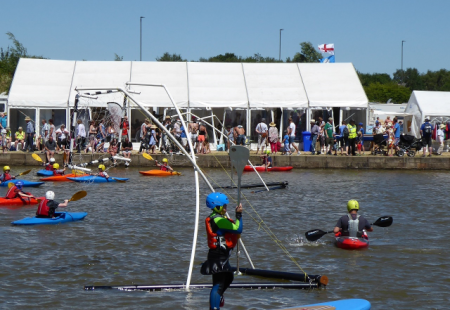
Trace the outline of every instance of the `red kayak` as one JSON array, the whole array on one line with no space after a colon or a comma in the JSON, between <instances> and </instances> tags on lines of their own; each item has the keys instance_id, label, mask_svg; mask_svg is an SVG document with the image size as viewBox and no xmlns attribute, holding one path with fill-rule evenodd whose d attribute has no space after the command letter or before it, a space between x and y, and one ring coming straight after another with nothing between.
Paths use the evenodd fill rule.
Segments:
<instances>
[{"instance_id":1,"label":"red kayak","mask_svg":"<svg viewBox=\"0 0 450 310\"><path fill-rule=\"evenodd\" d=\"M88 174L66 174L68 175L58 176L52 176L40 179L41 181L45 181L62 182L73 182L73 181L67 178L74 177L79 177L88 176Z\"/></svg>"},{"instance_id":2,"label":"red kayak","mask_svg":"<svg viewBox=\"0 0 450 310\"><path fill-rule=\"evenodd\" d=\"M271 167L267 168L267 171L289 171L293 169L293 166L286 166L284 167ZM254 166L255 168L258 172L262 172L266 171L266 168L263 166ZM244 171L254 171L251 165L246 165L244 169Z\"/></svg>"},{"instance_id":3,"label":"red kayak","mask_svg":"<svg viewBox=\"0 0 450 310\"><path fill-rule=\"evenodd\" d=\"M33 205L38 204L38 203L37 199L41 199L42 200L46 198L44 197L36 197L38 198L36 199L32 198L28 198L24 197L23 200L19 198L7 199L3 197L1 198L0 199L0 207L17 206L29 205Z\"/></svg>"},{"instance_id":4,"label":"red kayak","mask_svg":"<svg viewBox=\"0 0 450 310\"><path fill-rule=\"evenodd\" d=\"M336 241L335 245L339 248L344 249L351 249L349 250L355 249L359 249L368 248L369 244L368 238L366 233L362 238L355 237L343 236L341 236L340 233L336 234L335 235Z\"/></svg>"}]
</instances>

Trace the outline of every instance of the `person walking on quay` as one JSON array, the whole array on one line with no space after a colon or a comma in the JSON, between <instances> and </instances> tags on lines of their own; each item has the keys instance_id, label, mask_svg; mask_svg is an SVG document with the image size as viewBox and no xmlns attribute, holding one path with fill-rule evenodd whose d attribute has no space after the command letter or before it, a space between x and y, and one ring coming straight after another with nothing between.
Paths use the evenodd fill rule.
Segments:
<instances>
[{"instance_id":1,"label":"person walking on quay","mask_svg":"<svg viewBox=\"0 0 450 310\"><path fill-rule=\"evenodd\" d=\"M77 122L78 124L76 132L77 132L77 142L76 140L77 146L77 153L81 153L81 149L84 145L86 137L86 132L84 124L83 124L81 119L78 119Z\"/></svg>"},{"instance_id":2,"label":"person walking on quay","mask_svg":"<svg viewBox=\"0 0 450 310\"><path fill-rule=\"evenodd\" d=\"M320 128L319 127L316 123L314 119L311 119L310 124L311 122L311 145L310 147L311 155L315 155L316 152L315 149L316 144L319 133ZM318 151L317 154L319 153Z\"/></svg>"},{"instance_id":3,"label":"person walking on quay","mask_svg":"<svg viewBox=\"0 0 450 310\"><path fill-rule=\"evenodd\" d=\"M46 120L44 119L42 119L42 124L41 133L38 138L37 142L37 146L38 150L43 151L40 153L44 153L44 148L45 144L48 139L49 131L49 125L48 125Z\"/></svg>"},{"instance_id":4,"label":"person walking on quay","mask_svg":"<svg viewBox=\"0 0 450 310\"><path fill-rule=\"evenodd\" d=\"M284 130L284 136L282 142L284 146L283 150L282 155L291 155L289 139L288 131L286 130Z\"/></svg>"},{"instance_id":5,"label":"person walking on quay","mask_svg":"<svg viewBox=\"0 0 450 310\"><path fill-rule=\"evenodd\" d=\"M236 145L245 145L246 138L245 134L245 130L242 125L238 125L238 126L234 128L234 135L236 138Z\"/></svg>"},{"instance_id":6,"label":"person walking on quay","mask_svg":"<svg viewBox=\"0 0 450 310\"><path fill-rule=\"evenodd\" d=\"M229 201L227 196L219 192L215 192L208 195L206 199L206 205L212 212L205 220L207 235L207 239L209 250L207 260L202 264L201 271L201 275L212 275L213 286L210 293L210 309L220 309L224 304L223 294L233 281L234 277L229 261L232 249L236 246L243 229L243 223L242 216L243 208L241 203L235 210L236 222L226 217L227 207Z\"/></svg>"},{"instance_id":7,"label":"person walking on quay","mask_svg":"<svg viewBox=\"0 0 450 310\"><path fill-rule=\"evenodd\" d=\"M365 154L364 143L364 136L365 132L363 127L363 123L359 123L358 136L358 148L359 154L360 156Z\"/></svg>"},{"instance_id":8,"label":"person walking on quay","mask_svg":"<svg viewBox=\"0 0 450 310\"><path fill-rule=\"evenodd\" d=\"M294 143L296 135L296 126L294 122L292 117L290 117L289 120L290 123L288 128L289 140L289 146L291 150L292 146L297 152L297 155L300 155L301 153L298 148Z\"/></svg>"},{"instance_id":9,"label":"person walking on quay","mask_svg":"<svg viewBox=\"0 0 450 310\"><path fill-rule=\"evenodd\" d=\"M343 155L343 151L347 156L348 148L348 130L346 121L342 121L342 125L340 127L339 125L340 138L339 143L340 141L340 151L341 151L340 155Z\"/></svg>"},{"instance_id":10,"label":"person walking on quay","mask_svg":"<svg viewBox=\"0 0 450 310\"><path fill-rule=\"evenodd\" d=\"M349 145L347 154L350 155L350 150L352 156L356 156L356 152L355 145L356 147L357 129L355 124L355 120L351 119L349 125L347 125L348 129L348 143Z\"/></svg>"},{"instance_id":11,"label":"person walking on quay","mask_svg":"<svg viewBox=\"0 0 450 310\"><path fill-rule=\"evenodd\" d=\"M274 154L276 154L278 149L278 130L275 123L273 122L272 121L269 125L268 137L271 149L271 153Z\"/></svg>"},{"instance_id":12,"label":"person walking on quay","mask_svg":"<svg viewBox=\"0 0 450 310\"><path fill-rule=\"evenodd\" d=\"M23 151L28 151L33 152L33 144L35 131L33 123L31 122L31 118L28 116L24 118L27 124L26 129L26 142L25 147Z\"/></svg>"},{"instance_id":13,"label":"person walking on quay","mask_svg":"<svg viewBox=\"0 0 450 310\"><path fill-rule=\"evenodd\" d=\"M431 125L430 120L429 118L425 118L425 122L421 125L420 132L422 139L423 149L423 153L422 157L426 157L427 148L428 146L429 153L429 157L433 156L432 155L432 135L434 128L432 124Z\"/></svg>"},{"instance_id":14,"label":"person walking on quay","mask_svg":"<svg viewBox=\"0 0 450 310\"><path fill-rule=\"evenodd\" d=\"M332 149L333 151L335 133L334 132L333 120L330 116L330 118L328 118L328 122L325 124L324 129L326 137L325 143L326 145L326 154L331 155L332 155ZM337 151L335 148L335 155L337 155Z\"/></svg>"},{"instance_id":15,"label":"person walking on quay","mask_svg":"<svg viewBox=\"0 0 450 310\"><path fill-rule=\"evenodd\" d=\"M256 131L258 135L258 141L256 154L258 154L260 147L261 149L261 153L264 154L264 151L266 144L268 133L268 128L266 124L265 123L265 118L262 118L260 123L256 126Z\"/></svg>"}]
</instances>

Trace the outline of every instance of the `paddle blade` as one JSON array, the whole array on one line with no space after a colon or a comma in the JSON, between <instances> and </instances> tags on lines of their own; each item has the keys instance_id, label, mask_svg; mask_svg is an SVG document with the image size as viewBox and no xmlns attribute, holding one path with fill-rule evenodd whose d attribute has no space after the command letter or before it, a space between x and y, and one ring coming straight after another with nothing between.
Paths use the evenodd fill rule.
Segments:
<instances>
[{"instance_id":1,"label":"paddle blade","mask_svg":"<svg viewBox=\"0 0 450 310\"><path fill-rule=\"evenodd\" d=\"M66 151L64 149L63 158L63 163L66 163L67 155Z\"/></svg>"},{"instance_id":2,"label":"paddle blade","mask_svg":"<svg viewBox=\"0 0 450 310\"><path fill-rule=\"evenodd\" d=\"M393 222L393 218L389 216L383 216L376 220L372 225L378 226L381 227L387 227L391 226Z\"/></svg>"},{"instance_id":3,"label":"paddle blade","mask_svg":"<svg viewBox=\"0 0 450 310\"><path fill-rule=\"evenodd\" d=\"M26 175L27 174L31 172L31 168L30 170L25 171L19 174L18 176Z\"/></svg>"},{"instance_id":4,"label":"paddle blade","mask_svg":"<svg viewBox=\"0 0 450 310\"><path fill-rule=\"evenodd\" d=\"M112 180L114 180L119 183L126 183L126 181L124 180L122 180L114 178L111 177Z\"/></svg>"},{"instance_id":5,"label":"paddle blade","mask_svg":"<svg viewBox=\"0 0 450 310\"><path fill-rule=\"evenodd\" d=\"M42 163L43 161L42 160L37 154L33 153L32 155L33 159L35 159L37 161Z\"/></svg>"},{"instance_id":6,"label":"paddle blade","mask_svg":"<svg viewBox=\"0 0 450 310\"><path fill-rule=\"evenodd\" d=\"M172 174L179 175L181 176L182 174L180 172L174 171L173 170Z\"/></svg>"},{"instance_id":7,"label":"paddle blade","mask_svg":"<svg viewBox=\"0 0 450 310\"><path fill-rule=\"evenodd\" d=\"M232 164L235 168L239 178L242 175L244 168L248 161L250 154L250 153L249 149L243 146L232 146L229 153L230 159Z\"/></svg>"},{"instance_id":8,"label":"paddle blade","mask_svg":"<svg viewBox=\"0 0 450 310\"><path fill-rule=\"evenodd\" d=\"M76 193L72 196L73 197L68 200L70 201L75 201L79 200L83 198L87 195L87 192L85 191L80 191Z\"/></svg>"},{"instance_id":9,"label":"paddle blade","mask_svg":"<svg viewBox=\"0 0 450 310\"><path fill-rule=\"evenodd\" d=\"M323 231L319 229L316 229L308 231L305 234L306 239L311 242L319 240L320 238L326 234L331 233L329 232Z\"/></svg>"},{"instance_id":10,"label":"paddle blade","mask_svg":"<svg viewBox=\"0 0 450 310\"><path fill-rule=\"evenodd\" d=\"M15 185L13 182L9 182L8 185L8 187L9 189Z\"/></svg>"},{"instance_id":11,"label":"paddle blade","mask_svg":"<svg viewBox=\"0 0 450 310\"><path fill-rule=\"evenodd\" d=\"M149 154L145 153L141 154L143 155L143 157L149 160L154 160Z\"/></svg>"}]
</instances>

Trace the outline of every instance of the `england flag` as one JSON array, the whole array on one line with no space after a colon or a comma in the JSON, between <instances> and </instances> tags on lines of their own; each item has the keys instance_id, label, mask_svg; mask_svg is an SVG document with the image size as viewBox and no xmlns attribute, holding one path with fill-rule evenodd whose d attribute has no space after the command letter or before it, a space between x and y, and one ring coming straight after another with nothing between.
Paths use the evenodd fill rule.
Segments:
<instances>
[{"instance_id":1,"label":"england flag","mask_svg":"<svg viewBox=\"0 0 450 310\"><path fill-rule=\"evenodd\" d=\"M328 53L332 55L334 55L334 44L323 44L318 46L319 50L323 53Z\"/></svg>"}]
</instances>

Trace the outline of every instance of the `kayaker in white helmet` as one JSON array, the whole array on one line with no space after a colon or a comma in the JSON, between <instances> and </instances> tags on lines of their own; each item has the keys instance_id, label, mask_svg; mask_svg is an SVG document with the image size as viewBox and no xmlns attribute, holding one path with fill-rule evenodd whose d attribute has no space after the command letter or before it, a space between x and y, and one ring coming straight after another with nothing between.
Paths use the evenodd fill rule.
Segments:
<instances>
[{"instance_id":1,"label":"kayaker in white helmet","mask_svg":"<svg viewBox=\"0 0 450 310\"><path fill-rule=\"evenodd\" d=\"M65 199L63 203L59 203L55 201L54 202L55 194L53 191L47 191L45 195L45 199L41 200L38 206L37 212L36 213L36 217L39 218L53 218L55 213L55 210L59 207L66 207L68 204L69 200Z\"/></svg>"},{"instance_id":2,"label":"kayaker in white helmet","mask_svg":"<svg viewBox=\"0 0 450 310\"><path fill-rule=\"evenodd\" d=\"M369 222L362 216L357 214L359 210L359 205L358 201L354 200L349 200L347 204L348 215L342 216L338 221L334 230L335 235L340 232L342 236L359 237L363 236L364 232L362 231L365 230L370 232L374 230L373 229Z\"/></svg>"}]
</instances>

